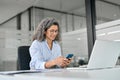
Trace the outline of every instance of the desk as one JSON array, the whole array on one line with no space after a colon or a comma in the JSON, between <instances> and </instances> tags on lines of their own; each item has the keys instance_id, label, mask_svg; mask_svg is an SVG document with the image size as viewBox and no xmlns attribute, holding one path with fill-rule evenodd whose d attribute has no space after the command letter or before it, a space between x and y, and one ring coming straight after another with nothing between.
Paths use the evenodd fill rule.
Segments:
<instances>
[{"instance_id":1,"label":"desk","mask_svg":"<svg viewBox=\"0 0 120 80\"><path fill-rule=\"evenodd\" d=\"M87 70L76 68L73 68L69 69L65 69L61 71L55 71L54 73L54 71L39 73L25 73L21 74L7 75L0 75L0 80L120 80L120 68L103 69L95 70Z\"/></svg>"}]
</instances>

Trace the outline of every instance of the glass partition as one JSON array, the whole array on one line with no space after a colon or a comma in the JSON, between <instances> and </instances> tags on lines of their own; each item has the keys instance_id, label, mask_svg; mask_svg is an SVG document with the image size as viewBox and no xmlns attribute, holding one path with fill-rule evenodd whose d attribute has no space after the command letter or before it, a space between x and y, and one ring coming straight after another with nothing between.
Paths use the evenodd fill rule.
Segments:
<instances>
[{"instance_id":1,"label":"glass partition","mask_svg":"<svg viewBox=\"0 0 120 80\"><path fill-rule=\"evenodd\" d=\"M120 1L119 0L113 1L115 0L110 0L104 1L100 0L96 0L96 10L97 20L97 24L99 24L107 22L116 20L120 18Z\"/></svg>"}]
</instances>

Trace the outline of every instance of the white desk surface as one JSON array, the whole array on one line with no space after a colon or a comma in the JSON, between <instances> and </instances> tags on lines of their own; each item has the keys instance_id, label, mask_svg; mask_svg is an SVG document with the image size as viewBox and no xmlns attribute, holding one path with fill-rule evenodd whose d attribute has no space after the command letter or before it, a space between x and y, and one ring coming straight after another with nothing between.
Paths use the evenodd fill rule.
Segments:
<instances>
[{"instance_id":1,"label":"white desk surface","mask_svg":"<svg viewBox=\"0 0 120 80\"><path fill-rule=\"evenodd\" d=\"M56 69L55 71L53 70L47 72L39 73L24 73L20 74L8 75L0 75L0 80L69 80L67 79L72 80L120 80L120 68L111 68L107 69L91 70L87 70L76 68L68 68L70 69L65 69L60 71L60 70L57 71Z\"/></svg>"}]
</instances>

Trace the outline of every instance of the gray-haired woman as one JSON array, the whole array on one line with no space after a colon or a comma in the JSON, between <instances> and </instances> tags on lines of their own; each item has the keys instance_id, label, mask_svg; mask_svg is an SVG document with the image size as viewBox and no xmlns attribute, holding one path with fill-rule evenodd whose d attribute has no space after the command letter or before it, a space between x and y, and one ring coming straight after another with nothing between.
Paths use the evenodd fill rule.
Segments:
<instances>
[{"instance_id":1,"label":"gray-haired woman","mask_svg":"<svg viewBox=\"0 0 120 80\"><path fill-rule=\"evenodd\" d=\"M30 52L31 57L30 66L31 69L42 69L51 68L55 66L61 67L62 68L67 66L67 65L72 61L61 56L61 49L59 43L58 45L58 41L60 41L60 34L59 23L55 20L57 19L51 18L45 18L45 19L41 21L36 30L34 35L33 36L33 43L31 45L29 50Z\"/></svg>"}]
</instances>

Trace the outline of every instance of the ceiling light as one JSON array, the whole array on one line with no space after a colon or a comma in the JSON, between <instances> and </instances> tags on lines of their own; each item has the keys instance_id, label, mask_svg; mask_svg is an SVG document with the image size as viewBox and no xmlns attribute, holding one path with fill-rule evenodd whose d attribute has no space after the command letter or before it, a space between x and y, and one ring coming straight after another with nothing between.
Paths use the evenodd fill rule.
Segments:
<instances>
[{"instance_id":1,"label":"ceiling light","mask_svg":"<svg viewBox=\"0 0 120 80\"><path fill-rule=\"evenodd\" d=\"M101 33L103 34L99 34L96 36L103 36L107 34L105 33Z\"/></svg>"},{"instance_id":2,"label":"ceiling light","mask_svg":"<svg viewBox=\"0 0 120 80\"><path fill-rule=\"evenodd\" d=\"M120 41L120 39L116 40L113 41Z\"/></svg>"},{"instance_id":3,"label":"ceiling light","mask_svg":"<svg viewBox=\"0 0 120 80\"><path fill-rule=\"evenodd\" d=\"M81 40L81 38L77 38L77 40Z\"/></svg>"},{"instance_id":4,"label":"ceiling light","mask_svg":"<svg viewBox=\"0 0 120 80\"><path fill-rule=\"evenodd\" d=\"M111 32L106 33L109 34L107 35L112 34L119 33L120 31L113 31Z\"/></svg>"}]
</instances>

